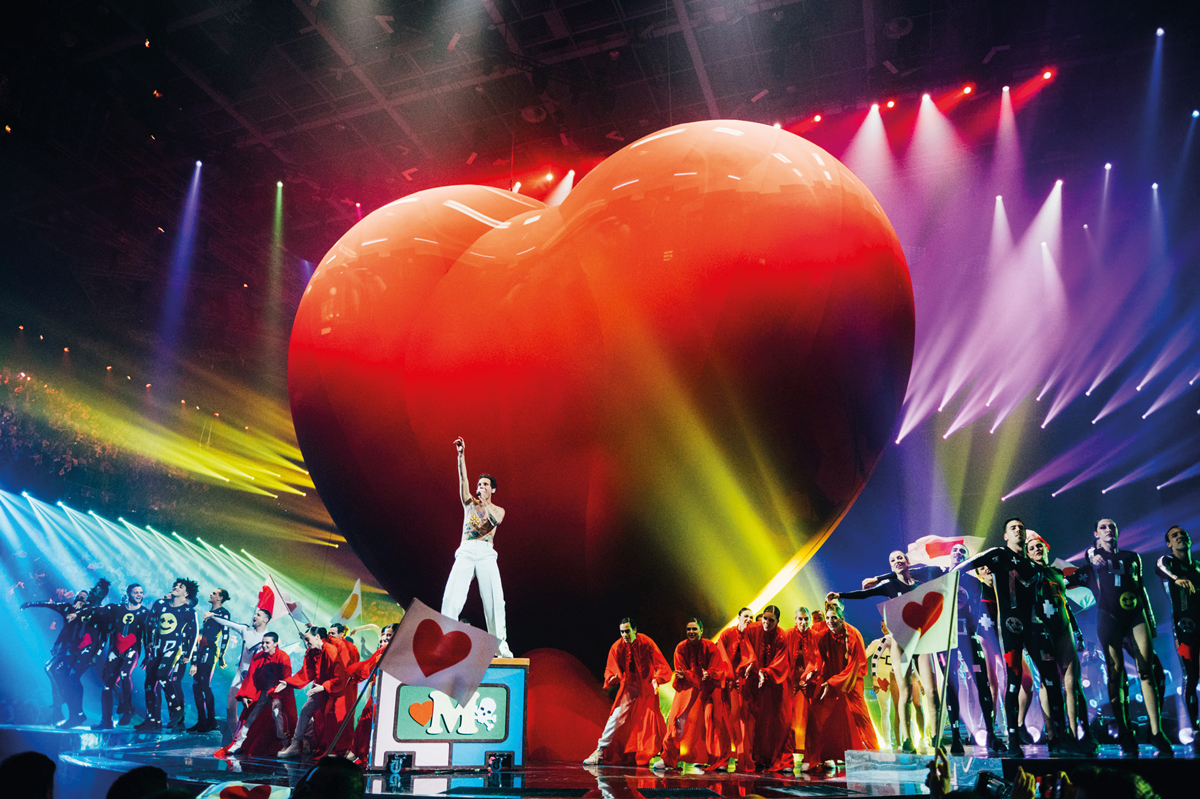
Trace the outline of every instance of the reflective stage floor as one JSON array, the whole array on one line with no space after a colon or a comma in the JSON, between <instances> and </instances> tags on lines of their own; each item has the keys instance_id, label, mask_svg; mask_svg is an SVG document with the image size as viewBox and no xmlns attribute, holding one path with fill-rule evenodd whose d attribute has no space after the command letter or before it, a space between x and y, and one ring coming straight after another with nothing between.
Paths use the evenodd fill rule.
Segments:
<instances>
[{"instance_id":1,"label":"reflective stage floor","mask_svg":"<svg viewBox=\"0 0 1200 799\"><path fill-rule=\"evenodd\" d=\"M506 798L555 799L695 799L756 796L769 797L914 795L927 793L924 783L930 756L869 752L848 752L846 763L834 770L812 774L802 772L762 775L702 772L689 767L683 772L660 772L645 768L593 767L564 763L536 763L520 769L489 774L484 771L433 769L367 776L369 795L462 797L466 799ZM102 799L113 778L139 765L154 765L169 773L173 785L198 791L212 785L232 781L285 787L295 785L309 770L311 763L269 759L216 759L211 754L221 743L216 735L145 735L126 730L98 733L81 730L62 731L47 727L19 727L0 725L0 757L30 748L58 758L59 766L56 795L92 799ZM1176 760L1154 759L1150 747L1143 747L1142 760L1122 759L1116 747L1104 747L1098 760L1051 760L1044 747L1027 747L1024 760L950 757L954 788L973 788L982 770L1010 780L1019 766L1034 774L1070 773L1088 764L1133 771L1146 777L1162 797L1194 797L1200 784L1200 763L1188 748L1176 747Z\"/></svg>"}]
</instances>

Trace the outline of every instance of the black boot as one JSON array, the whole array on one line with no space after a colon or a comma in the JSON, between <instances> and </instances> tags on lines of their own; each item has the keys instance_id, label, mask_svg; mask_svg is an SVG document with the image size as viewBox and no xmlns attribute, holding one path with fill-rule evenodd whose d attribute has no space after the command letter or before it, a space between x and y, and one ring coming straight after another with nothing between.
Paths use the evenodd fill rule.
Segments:
<instances>
[{"instance_id":1,"label":"black boot","mask_svg":"<svg viewBox=\"0 0 1200 799\"><path fill-rule=\"evenodd\" d=\"M952 729L952 736L950 748L950 754L960 756L965 754L965 748L957 725L954 725Z\"/></svg>"},{"instance_id":2,"label":"black boot","mask_svg":"<svg viewBox=\"0 0 1200 799\"><path fill-rule=\"evenodd\" d=\"M1162 758L1174 758L1175 754L1172 745L1160 729L1158 733L1150 738L1150 742L1157 751L1157 757Z\"/></svg>"}]
</instances>

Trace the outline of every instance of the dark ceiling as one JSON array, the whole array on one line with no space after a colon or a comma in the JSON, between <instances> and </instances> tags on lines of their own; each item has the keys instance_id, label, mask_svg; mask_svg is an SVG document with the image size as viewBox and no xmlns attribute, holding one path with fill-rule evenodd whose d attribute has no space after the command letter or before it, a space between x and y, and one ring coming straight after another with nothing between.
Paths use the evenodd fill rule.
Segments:
<instances>
[{"instance_id":1,"label":"dark ceiling","mask_svg":"<svg viewBox=\"0 0 1200 799\"><path fill-rule=\"evenodd\" d=\"M0 202L0 228L14 281L0 295L11 307L38 293L54 294L66 309L84 308L133 339L152 339L192 163L204 160L200 226L189 288L191 340L202 359L229 359L263 312L276 179L285 181L284 245L290 264L315 260L356 220L356 202L364 212L409 192L453 181L499 184L548 164L586 167L631 140L668 124L720 116L786 124L821 110L828 114L878 98L966 80L990 89L1039 71L1046 63L1088 65L1146 49L1154 25L1189 24L1188 12L1133 2L933 0L374 0L95 0L28 4L4 10L0 76ZM302 267L285 269L285 304L293 306L306 277Z\"/></svg>"}]
</instances>

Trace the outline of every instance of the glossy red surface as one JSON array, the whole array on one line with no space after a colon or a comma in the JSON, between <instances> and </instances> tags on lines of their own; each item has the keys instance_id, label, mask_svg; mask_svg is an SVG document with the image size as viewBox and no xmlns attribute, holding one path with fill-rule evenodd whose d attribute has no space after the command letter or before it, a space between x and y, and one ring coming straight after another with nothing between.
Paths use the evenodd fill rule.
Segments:
<instances>
[{"instance_id":1,"label":"glossy red surface","mask_svg":"<svg viewBox=\"0 0 1200 799\"><path fill-rule=\"evenodd\" d=\"M373 212L344 235L317 268L300 304L290 342L289 389L296 431L309 471L335 522L382 586L403 602L415 595L437 608L461 531L453 439L465 436L471 483L485 470L498 478L495 502L509 513L496 538L514 650L554 645L600 668L621 616L633 614L648 633L672 642L691 614L723 622L758 591L803 543L827 534L858 494L889 438L907 384L914 338L913 295L906 264L892 227L867 189L828 153L791 133L752 123L717 120L676 126L631 143L585 176L559 207L481 186L453 186L414 194Z\"/></svg>"}]
</instances>

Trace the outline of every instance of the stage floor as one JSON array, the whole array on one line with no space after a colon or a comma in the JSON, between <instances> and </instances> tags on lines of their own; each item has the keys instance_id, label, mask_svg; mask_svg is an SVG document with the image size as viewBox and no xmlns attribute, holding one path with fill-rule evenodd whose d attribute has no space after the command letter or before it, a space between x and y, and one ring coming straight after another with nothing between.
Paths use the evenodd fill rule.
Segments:
<instances>
[{"instance_id":1,"label":"stage floor","mask_svg":"<svg viewBox=\"0 0 1200 799\"><path fill-rule=\"evenodd\" d=\"M484 771L433 769L368 776L368 794L388 796L459 797L470 799L501 797L540 799L693 799L757 796L769 797L922 795L930 755L903 755L886 752L848 752L846 764L830 772L768 774L706 773L689 767L683 772L661 772L646 768L594 767L565 763L536 763L517 770L489 774ZM217 735L149 735L123 730L101 733L28 726L0 726L1 757L23 749L35 749L59 758L59 788L72 787L61 795L100 799L115 777L141 764L158 766L169 774L173 785L196 789L231 781L293 787L311 767L311 763L270 759L218 759L211 756L220 742ZM1051 760L1045 747L1029 746L1024 760L950 757L955 788L973 788L980 771L986 770L1010 779L1018 766L1034 774L1068 773L1088 764L1133 771L1146 776L1163 797L1193 797L1200 782L1200 760L1193 759L1191 747L1176 747L1176 760L1153 759L1151 747L1143 747L1141 760L1122 758L1117 747L1103 747L1099 759Z\"/></svg>"}]
</instances>

